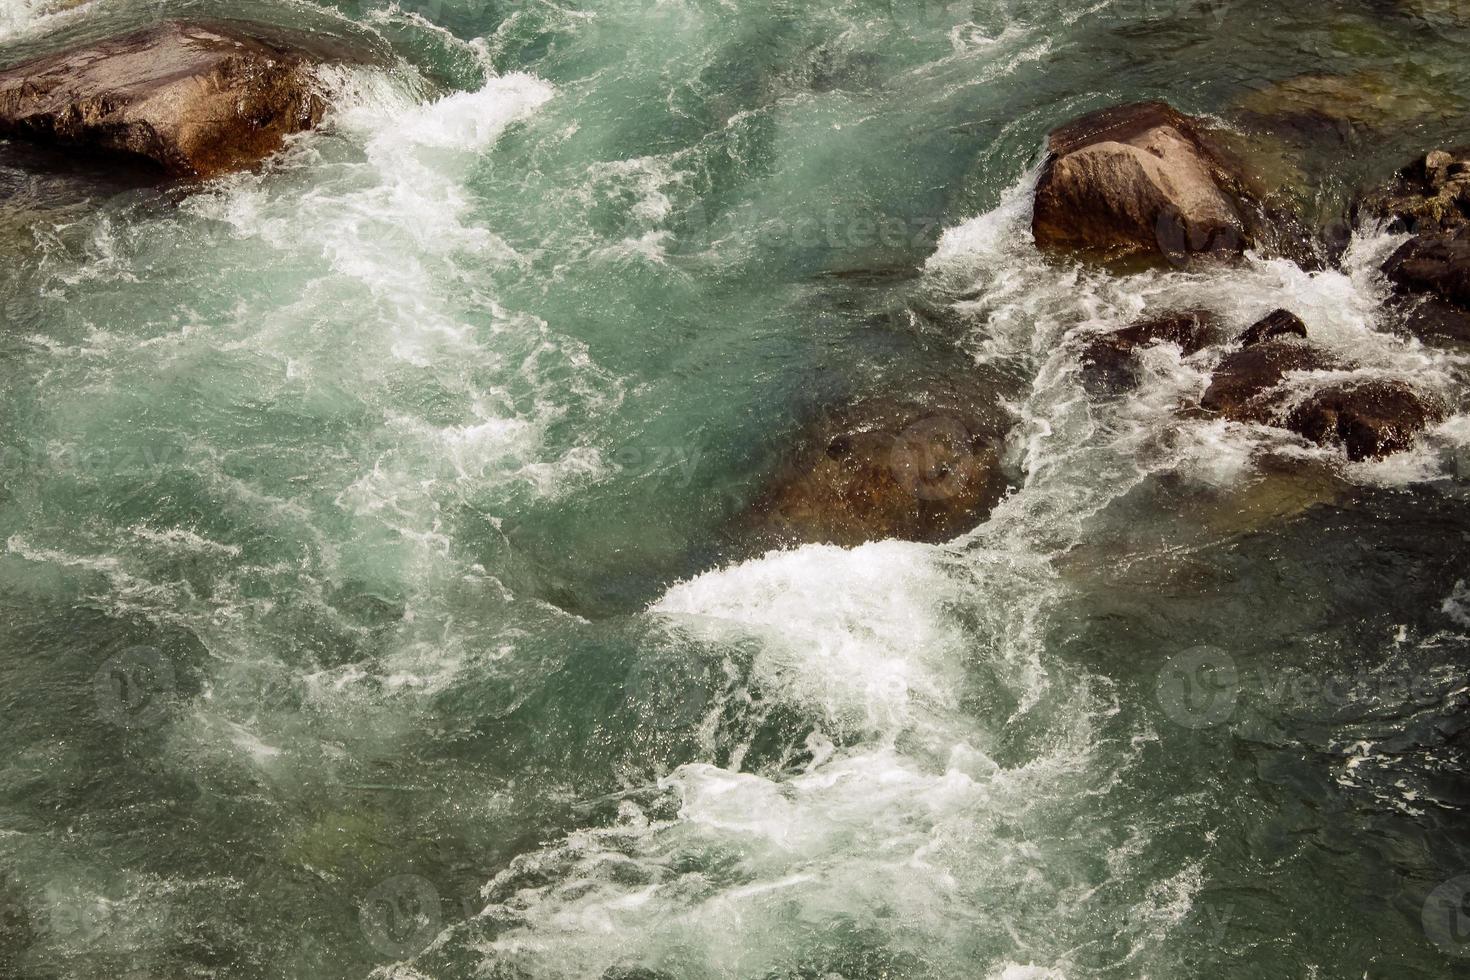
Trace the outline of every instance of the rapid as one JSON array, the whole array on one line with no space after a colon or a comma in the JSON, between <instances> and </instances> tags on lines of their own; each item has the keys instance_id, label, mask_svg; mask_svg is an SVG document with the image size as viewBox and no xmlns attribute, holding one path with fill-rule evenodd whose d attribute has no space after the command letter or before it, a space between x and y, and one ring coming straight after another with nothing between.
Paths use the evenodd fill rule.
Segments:
<instances>
[{"instance_id":1,"label":"rapid","mask_svg":"<svg viewBox=\"0 0 1470 980\"><path fill-rule=\"evenodd\" d=\"M1363 227L1319 270L1253 253L1235 267L1115 273L1040 255L1030 243L1030 207L1048 129L1100 104L1155 97L1208 116L1273 79L1329 68L1370 74L1413 93L1344 159L1308 158L1304 210L1340 217L1357 185L1438 139L1470 144L1464 23L1430 12L1390 18L1377 0L972 0L569 0L0 1L3 62L163 15L234 16L383 40L393 65L323 70L331 115L260 168L183 190L116 173L39 171L12 145L0 157L0 975L22 978L734 978L1447 977L1470 948L1425 918L1427 894L1470 869L1465 767L1470 670L1470 360L1391 330L1380 264L1405 236ZM1007 465L1018 486L978 529L945 544L804 545L751 556L729 546L729 530L803 416L937 363L1019 379ZM1205 306L1237 329L1285 307L1370 376L1411 378L1453 409L1404 455L1352 464L1276 429L1180 415L1208 384L1215 353L1149 348L1137 392L1101 399L1086 389L1068 339L1178 306Z\"/></svg>"}]
</instances>

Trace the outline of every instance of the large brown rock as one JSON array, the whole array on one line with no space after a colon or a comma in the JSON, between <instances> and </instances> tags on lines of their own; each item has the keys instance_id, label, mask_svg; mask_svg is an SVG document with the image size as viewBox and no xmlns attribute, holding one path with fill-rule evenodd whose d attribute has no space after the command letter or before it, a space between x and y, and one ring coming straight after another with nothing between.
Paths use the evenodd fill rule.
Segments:
<instances>
[{"instance_id":1,"label":"large brown rock","mask_svg":"<svg viewBox=\"0 0 1470 980\"><path fill-rule=\"evenodd\" d=\"M1444 417L1443 409L1434 401L1421 394L1405 382L1394 379L1369 379L1336 383L1319 389L1293 409L1286 420L1286 427L1320 445L1342 445L1351 460L1358 461L1383 457L1409 448L1416 434Z\"/></svg>"},{"instance_id":2,"label":"large brown rock","mask_svg":"<svg viewBox=\"0 0 1470 980\"><path fill-rule=\"evenodd\" d=\"M916 396L872 397L827 413L810 424L746 517L757 538L768 544L828 543L849 546L886 538L933 542L951 539L981 524L1010 487L1002 469L1003 444L1013 421L991 389L932 383Z\"/></svg>"},{"instance_id":3,"label":"large brown rock","mask_svg":"<svg viewBox=\"0 0 1470 980\"><path fill-rule=\"evenodd\" d=\"M1201 400L1201 408L1236 421L1269 423L1288 395L1283 383L1290 372L1339 370L1345 367L1328 353L1314 346L1282 339L1264 341L1228 354L1223 358Z\"/></svg>"},{"instance_id":4,"label":"large brown rock","mask_svg":"<svg viewBox=\"0 0 1470 980\"><path fill-rule=\"evenodd\" d=\"M165 21L144 30L29 61L0 72L0 135L124 154L154 160L174 176L203 177L249 167L280 148L286 136L316 126L326 108L312 69L321 63L367 61L371 54L358 45L236 22Z\"/></svg>"},{"instance_id":5,"label":"large brown rock","mask_svg":"<svg viewBox=\"0 0 1470 980\"><path fill-rule=\"evenodd\" d=\"M1143 256L1181 261L1203 253L1228 256L1238 255L1250 243L1236 192L1238 181L1229 164L1205 142L1195 121L1159 101L1103 109L1067 124L1050 134L1047 161L1036 192L1033 228L1036 243L1041 249L1084 253L1109 260Z\"/></svg>"}]
</instances>

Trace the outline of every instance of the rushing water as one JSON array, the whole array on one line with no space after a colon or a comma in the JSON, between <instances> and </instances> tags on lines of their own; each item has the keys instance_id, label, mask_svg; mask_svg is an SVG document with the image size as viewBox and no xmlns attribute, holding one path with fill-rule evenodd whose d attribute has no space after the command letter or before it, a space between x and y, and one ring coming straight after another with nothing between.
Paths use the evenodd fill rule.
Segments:
<instances>
[{"instance_id":1,"label":"rushing water","mask_svg":"<svg viewBox=\"0 0 1470 980\"><path fill-rule=\"evenodd\" d=\"M1397 239L1361 233L1329 272L1253 257L1238 269L1117 276L1037 257L1028 237L1029 197L1045 132L1081 110L1157 96L1195 113L1220 113L1275 80L1310 72L1350 75L1405 94L1301 156L1300 204L1322 220L1343 214L1353 190L1424 148L1470 142L1470 34L1452 2L1229 0L444 0L343 3L0 0L0 63L173 13L233 16L385 38L397 68L327 72L334 114L260 171L186 189L0 155L0 975L30 978L675 978L1438 977L1466 968L1467 935L1425 899L1470 869L1465 807L1470 420L1456 414L1403 457L1349 466L1265 429L1181 418L1175 407L1207 383L1209 360L1153 348L1137 395L1090 400L1061 338L1173 305L1210 306L1239 327L1282 305L1301 314L1325 345L1461 404L1466 362L1391 331L1376 266ZM728 529L806 413L938 364L977 363L1025 379L1011 461L1021 486L981 529L950 545L805 546L748 560Z\"/></svg>"}]
</instances>

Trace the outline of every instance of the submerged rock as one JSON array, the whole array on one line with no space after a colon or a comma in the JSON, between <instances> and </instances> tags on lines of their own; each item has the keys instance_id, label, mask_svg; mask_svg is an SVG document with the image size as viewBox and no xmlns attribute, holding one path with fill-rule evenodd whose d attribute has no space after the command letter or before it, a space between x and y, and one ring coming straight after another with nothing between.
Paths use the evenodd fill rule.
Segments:
<instances>
[{"instance_id":1,"label":"submerged rock","mask_svg":"<svg viewBox=\"0 0 1470 980\"><path fill-rule=\"evenodd\" d=\"M1238 183L1229 166L1216 151L1207 146L1193 120L1160 101L1103 109L1068 123L1049 135L1049 155L1036 192L1033 228L1036 244L1042 249L1081 252L1108 259L1148 256L1180 261L1202 253L1226 256L1240 255L1249 241L1233 187Z\"/></svg>"},{"instance_id":2,"label":"submerged rock","mask_svg":"<svg viewBox=\"0 0 1470 980\"><path fill-rule=\"evenodd\" d=\"M1250 347L1268 340L1293 336L1304 339L1308 336L1306 324L1294 314L1284 309L1278 309L1248 328L1239 338L1239 342L1242 347Z\"/></svg>"},{"instance_id":3,"label":"submerged rock","mask_svg":"<svg viewBox=\"0 0 1470 980\"><path fill-rule=\"evenodd\" d=\"M1394 289L1394 304L1403 312L1406 328L1415 335L1431 341L1470 345L1470 224L1451 232L1437 232L1421 235L1405 243L1384 263L1383 270Z\"/></svg>"},{"instance_id":4,"label":"submerged rock","mask_svg":"<svg viewBox=\"0 0 1470 980\"><path fill-rule=\"evenodd\" d=\"M672 975L663 971L640 966L611 966L601 974L601 980L674 980Z\"/></svg>"},{"instance_id":5,"label":"submerged rock","mask_svg":"<svg viewBox=\"0 0 1470 980\"><path fill-rule=\"evenodd\" d=\"M1337 370L1345 367L1328 353L1314 346L1282 339L1270 339L1225 355L1201 400L1201 408L1236 421L1249 422L1269 422L1287 394L1281 386L1290 372Z\"/></svg>"},{"instance_id":6,"label":"submerged rock","mask_svg":"<svg viewBox=\"0 0 1470 980\"><path fill-rule=\"evenodd\" d=\"M1138 361L1134 353L1140 349L1162 343L1176 344L1186 356L1196 353L1209 344L1217 332L1218 318L1208 310L1185 310L1147 319L1118 330L1086 336L1081 342L1080 356L1084 383L1093 391L1131 387L1138 383Z\"/></svg>"},{"instance_id":7,"label":"submerged rock","mask_svg":"<svg viewBox=\"0 0 1470 980\"><path fill-rule=\"evenodd\" d=\"M948 540L980 525L1010 487L1002 468L1004 441L1013 421L992 391L979 384L974 389L947 385L927 387L921 396L871 397L831 412L809 426L746 518L758 537L780 544L827 543L848 546L888 538L932 542Z\"/></svg>"},{"instance_id":8,"label":"submerged rock","mask_svg":"<svg viewBox=\"0 0 1470 980\"><path fill-rule=\"evenodd\" d=\"M1237 114L1246 124L1318 144L1342 144L1356 141L1362 133L1380 133L1428 119L1450 119L1456 107L1443 91L1410 78L1382 72L1363 71L1347 75L1309 74L1278 81L1245 96L1237 105Z\"/></svg>"},{"instance_id":9,"label":"submerged rock","mask_svg":"<svg viewBox=\"0 0 1470 980\"><path fill-rule=\"evenodd\" d=\"M1286 427L1320 445L1342 444L1350 460L1359 461L1383 457L1409 448L1416 434L1444 417L1444 410L1404 382L1392 379L1370 379L1335 383L1319 389L1292 410L1286 421Z\"/></svg>"},{"instance_id":10,"label":"submerged rock","mask_svg":"<svg viewBox=\"0 0 1470 980\"><path fill-rule=\"evenodd\" d=\"M1387 186L1367 195L1357 208L1359 219L1370 218L1387 222L1389 231L1418 233L1451 230L1470 224L1470 147L1451 151L1434 150L1402 169Z\"/></svg>"},{"instance_id":11,"label":"submerged rock","mask_svg":"<svg viewBox=\"0 0 1470 980\"><path fill-rule=\"evenodd\" d=\"M368 51L341 42L244 23L168 21L128 35L89 44L27 62L0 72L0 135L148 158L178 176L203 177L249 167L279 149L286 136L316 126L326 107L312 69L321 63L368 61Z\"/></svg>"}]
</instances>

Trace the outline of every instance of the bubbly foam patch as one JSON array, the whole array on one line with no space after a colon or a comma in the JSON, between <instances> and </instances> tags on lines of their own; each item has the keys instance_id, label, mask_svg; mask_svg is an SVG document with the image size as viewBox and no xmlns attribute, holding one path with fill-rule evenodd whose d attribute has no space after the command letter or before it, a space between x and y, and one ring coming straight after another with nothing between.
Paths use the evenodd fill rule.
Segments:
<instances>
[{"instance_id":1,"label":"bubbly foam patch","mask_svg":"<svg viewBox=\"0 0 1470 980\"><path fill-rule=\"evenodd\" d=\"M1034 710L1050 684L1036 662L1035 602L1048 593L1044 575L1025 552L979 552L962 566L943 548L889 541L848 549L817 545L779 551L677 584L649 608L695 650L735 643L757 646L749 683L812 718L811 758L795 772L747 771L700 762L679 766L657 786L678 801L675 817L657 820L628 799L613 826L576 831L558 845L521 855L483 889L487 907L474 920L457 926L444 948L477 950L489 969L516 969L544 976L596 976L615 966L644 965L685 977L767 975L798 961L901 975L946 976L1015 969L1016 943L1060 951L1073 944L1065 928L1115 901L1093 878L1092 862L1043 852L1038 843L1064 828L1110 850L1110 875L1143 890L1135 868L1149 843L1103 831L1114 772L1097 754L1099 705L1084 686L1061 691L1046 735L1022 763L1003 767L986 747L996 736L958 701L977 657L998 685L1013 685L1018 714ZM1160 901L1140 891L1134 903L1154 914ZM434 951L414 966L432 970ZM838 748L823 730L844 735Z\"/></svg>"},{"instance_id":2,"label":"bubbly foam patch","mask_svg":"<svg viewBox=\"0 0 1470 980\"><path fill-rule=\"evenodd\" d=\"M653 822L627 803L617 826L575 833L562 845L518 859L485 887L486 909L449 944L468 943L490 923L512 926L476 946L488 962L548 976L595 976L614 965L639 962L692 977L764 975L813 954L813 930L832 929L847 938L825 954L833 960L856 952L902 976L921 963L942 977L977 968L976 943L1004 943L1008 916L982 913L984 893L1037 889L1035 845L1001 829L1039 812L1034 773L1005 774L973 750L958 746L953 764L934 770L889 747L846 752L804 774L781 780L704 765L683 766L660 783L680 799L679 815L671 821Z\"/></svg>"},{"instance_id":3,"label":"bubbly foam patch","mask_svg":"<svg viewBox=\"0 0 1470 980\"><path fill-rule=\"evenodd\" d=\"M955 592L934 562L932 548L891 540L848 550L832 546L812 545L712 572L673 587L650 610L676 619L689 635L708 641L753 634L764 642L755 671L761 682L836 719L890 734L926 711L952 705L957 634L946 620L943 605Z\"/></svg>"}]
</instances>

